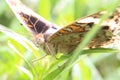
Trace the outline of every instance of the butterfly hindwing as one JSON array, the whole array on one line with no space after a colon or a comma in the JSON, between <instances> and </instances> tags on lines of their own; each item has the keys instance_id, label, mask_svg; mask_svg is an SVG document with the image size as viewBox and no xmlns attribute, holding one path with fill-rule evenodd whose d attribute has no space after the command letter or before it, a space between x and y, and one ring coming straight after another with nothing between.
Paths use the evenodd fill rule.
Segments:
<instances>
[{"instance_id":1,"label":"butterfly hindwing","mask_svg":"<svg viewBox=\"0 0 120 80\"><path fill-rule=\"evenodd\" d=\"M63 28L58 31L49 38L48 43L54 44L53 47L57 46L57 49L54 49L59 51L57 52L67 53L71 53L78 45L83 39L86 33L91 30L91 29L94 25L99 23L100 19L100 17L106 13L105 11L101 11L103 12L99 12L89 16L81 18L82 19L77 20L71 24L66 26L66 27ZM120 29L119 22L120 22L119 18L120 12L119 14L120 9L119 7L119 9L115 9L117 10L113 12L113 14L104 21L102 23L99 27L101 27L101 29L92 40L88 45L87 47L90 48L103 47L107 47L105 46L113 43L114 43L115 40L118 33L119 33Z\"/></svg>"}]
</instances>

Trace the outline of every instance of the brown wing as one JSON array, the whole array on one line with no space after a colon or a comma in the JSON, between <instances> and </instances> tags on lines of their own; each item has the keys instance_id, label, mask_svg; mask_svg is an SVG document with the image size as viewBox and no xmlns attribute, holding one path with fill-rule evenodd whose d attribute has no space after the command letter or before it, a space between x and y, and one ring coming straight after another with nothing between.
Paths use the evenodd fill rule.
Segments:
<instances>
[{"instance_id":1,"label":"brown wing","mask_svg":"<svg viewBox=\"0 0 120 80\"><path fill-rule=\"evenodd\" d=\"M67 26L61 29L57 32L51 36L50 37L48 41L49 45L51 46L51 50L54 50L51 52L57 52L64 53L68 54L66 53L71 53L77 46L82 40L85 34L90 30L91 30L91 29L93 25L98 23L100 19L101 15L105 14L106 13L104 10L103 12L99 12L95 14L82 18ZM96 35L87 47L96 48L94 47L99 47L112 43L114 40L116 35L118 34L120 27L119 28L120 16L119 18L120 12L118 8L112 15L101 24L102 28Z\"/></svg>"}]
</instances>

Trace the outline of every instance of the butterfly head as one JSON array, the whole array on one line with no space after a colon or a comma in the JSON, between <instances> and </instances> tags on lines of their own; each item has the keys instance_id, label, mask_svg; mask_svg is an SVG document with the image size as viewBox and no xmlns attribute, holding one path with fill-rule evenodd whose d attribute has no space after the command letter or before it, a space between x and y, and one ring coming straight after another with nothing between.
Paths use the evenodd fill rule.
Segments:
<instances>
[{"instance_id":1,"label":"butterfly head","mask_svg":"<svg viewBox=\"0 0 120 80\"><path fill-rule=\"evenodd\" d=\"M36 46L40 46L45 43L45 39L43 34L41 33L40 33L34 37L33 38L33 42L34 42Z\"/></svg>"}]
</instances>

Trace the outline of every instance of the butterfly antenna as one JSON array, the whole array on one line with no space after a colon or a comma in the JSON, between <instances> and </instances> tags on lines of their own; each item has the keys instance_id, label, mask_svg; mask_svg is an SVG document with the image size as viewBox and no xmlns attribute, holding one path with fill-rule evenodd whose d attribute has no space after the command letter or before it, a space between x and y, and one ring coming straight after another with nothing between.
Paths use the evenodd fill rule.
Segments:
<instances>
[{"instance_id":1,"label":"butterfly antenna","mask_svg":"<svg viewBox=\"0 0 120 80\"><path fill-rule=\"evenodd\" d=\"M33 63L42 59L46 57L48 54L45 54L45 55L39 58L32 60L32 64Z\"/></svg>"},{"instance_id":2,"label":"butterfly antenna","mask_svg":"<svg viewBox=\"0 0 120 80\"><path fill-rule=\"evenodd\" d=\"M44 33L45 29L45 28L44 26L41 32L42 33Z\"/></svg>"},{"instance_id":3,"label":"butterfly antenna","mask_svg":"<svg viewBox=\"0 0 120 80\"><path fill-rule=\"evenodd\" d=\"M39 20L37 19L34 24L30 19L30 16L29 19L34 28L34 29L38 34L39 32L38 31L35 26ZM40 33L43 33L45 29L45 27L43 27L42 31Z\"/></svg>"},{"instance_id":4,"label":"butterfly antenna","mask_svg":"<svg viewBox=\"0 0 120 80\"><path fill-rule=\"evenodd\" d=\"M39 20L37 19L34 24L33 22L32 22L30 18L31 16L29 18L30 23L33 25L35 32L37 32L38 34L38 32L35 26Z\"/></svg>"}]
</instances>

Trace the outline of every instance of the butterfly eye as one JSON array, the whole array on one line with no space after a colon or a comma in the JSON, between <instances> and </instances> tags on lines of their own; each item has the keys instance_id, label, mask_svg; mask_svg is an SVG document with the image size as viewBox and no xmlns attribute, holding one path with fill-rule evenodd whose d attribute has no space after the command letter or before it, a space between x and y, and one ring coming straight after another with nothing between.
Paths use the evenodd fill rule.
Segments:
<instances>
[{"instance_id":1,"label":"butterfly eye","mask_svg":"<svg viewBox=\"0 0 120 80\"><path fill-rule=\"evenodd\" d=\"M33 39L33 43L34 42L36 46L42 46L40 45L44 44L45 41L44 36L44 35L40 33L41 34L36 35Z\"/></svg>"}]
</instances>

